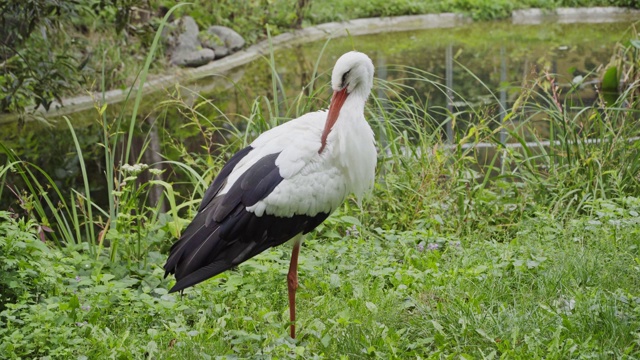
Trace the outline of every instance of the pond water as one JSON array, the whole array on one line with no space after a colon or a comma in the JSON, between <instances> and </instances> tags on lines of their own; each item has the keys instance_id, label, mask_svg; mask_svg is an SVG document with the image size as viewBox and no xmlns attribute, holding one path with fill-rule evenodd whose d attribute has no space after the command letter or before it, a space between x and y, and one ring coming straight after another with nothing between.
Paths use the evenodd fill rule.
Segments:
<instances>
[{"instance_id":1,"label":"pond water","mask_svg":"<svg viewBox=\"0 0 640 360\"><path fill-rule=\"evenodd\" d=\"M443 109L461 105L464 98L470 103L496 101L502 89L502 101L507 103L517 96L519 86L534 73L547 69L558 76L558 82L568 84L578 76L586 76L609 62L616 43L631 37L630 20L613 23L593 24L569 24L515 25L506 22L474 23L455 28L390 33L333 39L328 43L321 41L276 51L274 65L283 85L276 88L278 98L291 100L311 81L316 65L319 73L315 87L320 89L318 107L326 106L330 95L328 85L331 68L340 55L355 48L366 53L373 59L377 78L398 82L412 88L421 101L430 104L435 121L444 121ZM139 113L140 125L137 129L145 128L149 115L167 130L156 132L161 137L169 134L182 142L188 150L196 153L206 151L196 135L180 127L186 121L172 103L162 103L176 98L178 91L182 101L192 106L207 98L214 106L204 106L198 109L214 122L234 121L241 129L244 117L250 113L252 104L257 97L273 98L271 71L267 59L259 59L226 73L204 78L182 88L156 92L146 98ZM37 122L0 124L0 140L23 159L41 166L63 188L82 188L78 161L74 146L64 121L57 121L57 125L50 127ZM95 194L104 193L103 149L100 145L102 129L96 109L68 115L79 138L90 174L95 174L89 185ZM454 89L449 98L446 92L427 82L411 79L407 74L407 66L426 71L431 80ZM597 95L593 86L586 86L580 95L585 105L592 103ZM108 118L113 119L124 110L122 105L111 105L107 111ZM2 191L0 201L0 210L15 198L7 191ZM161 159L148 151L143 161L150 163ZM298 114L285 112L286 106L281 106L279 116L293 118ZM384 92L373 89L377 96L384 97ZM5 163L4 155L0 153L0 162Z\"/></svg>"}]
</instances>

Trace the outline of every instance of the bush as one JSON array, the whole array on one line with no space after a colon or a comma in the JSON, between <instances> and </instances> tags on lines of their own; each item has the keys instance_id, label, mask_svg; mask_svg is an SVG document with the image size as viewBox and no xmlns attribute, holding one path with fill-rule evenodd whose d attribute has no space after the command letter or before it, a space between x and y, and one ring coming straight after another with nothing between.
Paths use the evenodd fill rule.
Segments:
<instances>
[{"instance_id":1,"label":"bush","mask_svg":"<svg viewBox=\"0 0 640 360\"><path fill-rule=\"evenodd\" d=\"M11 213L4 211L0 211L0 274L0 311L4 308L5 304L15 302L19 299L38 301L43 294L49 294L54 287L59 276L56 264L56 252L39 239L40 226L34 220L14 219Z\"/></svg>"},{"instance_id":2,"label":"bush","mask_svg":"<svg viewBox=\"0 0 640 360\"><path fill-rule=\"evenodd\" d=\"M109 27L119 34L129 23L131 10L140 0L110 0L83 2L77 0L65 1L43 0L9 0L0 5L0 65L0 113L12 113L21 112L30 105L41 106L48 110L54 99L60 101L62 97L70 93L83 91L94 79L86 76L98 72L92 67L93 49L83 44L90 34L87 24L102 23L115 23ZM101 55L94 58L100 59Z\"/></svg>"}]
</instances>

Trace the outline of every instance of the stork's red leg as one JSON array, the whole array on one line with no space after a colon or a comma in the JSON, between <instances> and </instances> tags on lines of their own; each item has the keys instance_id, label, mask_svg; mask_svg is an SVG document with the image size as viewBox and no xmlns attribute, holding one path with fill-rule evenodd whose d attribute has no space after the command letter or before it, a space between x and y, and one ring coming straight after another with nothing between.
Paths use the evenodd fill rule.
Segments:
<instances>
[{"instance_id":1,"label":"stork's red leg","mask_svg":"<svg viewBox=\"0 0 640 360\"><path fill-rule=\"evenodd\" d=\"M298 266L298 258L300 247L301 240L297 238L294 243L291 258L290 266L287 278L288 282L289 307L290 309L290 332L291 338L295 339L295 317L296 313L295 302L296 290L298 286L297 268Z\"/></svg>"}]
</instances>

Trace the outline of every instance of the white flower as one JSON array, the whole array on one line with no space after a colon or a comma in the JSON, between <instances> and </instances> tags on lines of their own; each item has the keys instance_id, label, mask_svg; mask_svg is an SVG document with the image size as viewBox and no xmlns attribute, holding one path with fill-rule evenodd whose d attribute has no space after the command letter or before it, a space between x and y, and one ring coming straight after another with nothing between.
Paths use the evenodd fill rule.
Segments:
<instances>
[{"instance_id":1,"label":"white flower","mask_svg":"<svg viewBox=\"0 0 640 360\"><path fill-rule=\"evenodd\" d=\"M124 172L130 173L136 175L145 170L149 167L147 166L149 165L140 163L141 164L128 165L130 164L123 164L120 169Z\"/></svg>"}]
</instances>

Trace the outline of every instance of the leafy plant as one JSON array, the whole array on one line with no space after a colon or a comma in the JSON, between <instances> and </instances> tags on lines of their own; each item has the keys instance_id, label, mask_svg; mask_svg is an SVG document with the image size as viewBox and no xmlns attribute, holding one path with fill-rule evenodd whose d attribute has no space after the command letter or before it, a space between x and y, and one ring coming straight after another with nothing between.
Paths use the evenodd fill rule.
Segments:
<instances>
[{"instance_id":1,"label":"leafy plant","mask_svg":"<svg viewBox=\"0 0 640 360\"><path fill-rule=\"evenodd\" d=\"M55 286L57 278L55 271L59 267L55 264L58 259L50 250L49 246L40 238L41 225L32 220L26 220L6 211L0 211L0 270L3 275L0 279L0 311L4 310L5 304L21 301L39 301L44 297L49 296L55 292Z\"/></svg>"},{"instance_id":2,"label":"leafy plant","mask_svg":"<svg viewBox=\"0 0 640 360\"><path fill-rule=\"evenodd\" d=\"M487 20L504 19L510 17L512 12L516 6L513 1L503 0L498 1L482 0L451 0L447 6L471 16L475 20Z\"/></svg>"},{"instance_id":3,"label":"leafy plant","mask_svg":"<svg viewBox=\"0 0 640 360\"><path fill-rule=\"evenodd\" d=\"M48 110L53 100L62 101L62 97L82 88L85 83L83 76L91 72L91 68L86 65L91 63L92 49L82 48L84 41L69 35L75 30L73 22L69 23L69 19L76 19L80 16L109 15L103 11L108 8L113 8L115 13L109 20L115 22L115 28L118 33L128 25L131 9L141 1L134 0L93 1L91 6L79 1L62 1L39 0L19 1L11 0L0 5L0 59L0 113L22 113L27 106L33 105Z\"/></svg>"}]
</instances>

